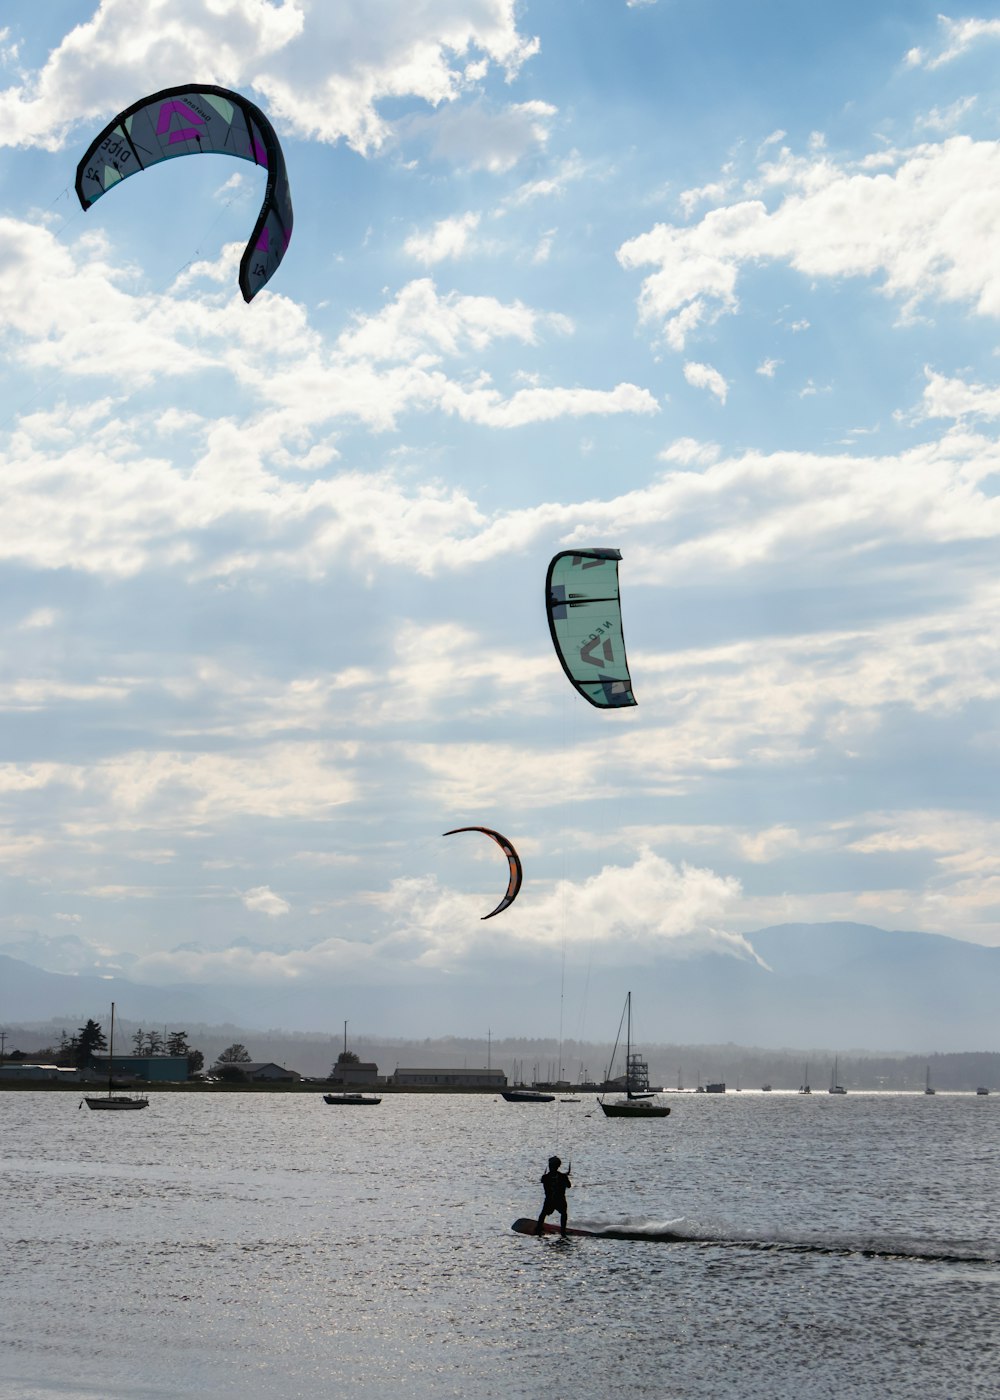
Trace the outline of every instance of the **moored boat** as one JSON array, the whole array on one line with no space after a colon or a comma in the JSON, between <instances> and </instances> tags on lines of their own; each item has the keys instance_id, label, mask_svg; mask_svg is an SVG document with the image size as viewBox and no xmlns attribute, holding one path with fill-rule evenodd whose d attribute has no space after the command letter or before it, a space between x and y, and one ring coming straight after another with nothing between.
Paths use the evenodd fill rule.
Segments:
<instances>
[{"instance_id":1,"label":"moored boat","mask_svg":"<svg viewBox=\"0 0 1000 1400\"><path fill-rule=\"evenodd\" d=\"M149 1102L148 1097L136 1095L117 1094L113 1093L113 1057L114 1035L115 1003L111 1002L111 1020L108 1063L108 1087L106 1095L96 1096L83 1096L89 1109L98 1110L124 1111L145 1109Z\"/></svg>"},{"instance_id":2,"label":"moored boat","mask_svg":"<svg viewBox=\"0 0 1000 1400\"><path fill-rule=\"evenodd\" d=\"M631 991L627 995L622 1019L626 1024L626 1053L625 1098L607 1102L603 1095L598 1099L605 1116L612 1117L647 1118L663 1118L670 1114L670 1107L656 1102L648 1081L648 1064L632 1049L631 1036ZM620 1021L618 1036L612 1054L612 1068L620 1039L622 1025ZM606 1080L610 1078L610 1069Z\"/></svg>"}]
</instances>

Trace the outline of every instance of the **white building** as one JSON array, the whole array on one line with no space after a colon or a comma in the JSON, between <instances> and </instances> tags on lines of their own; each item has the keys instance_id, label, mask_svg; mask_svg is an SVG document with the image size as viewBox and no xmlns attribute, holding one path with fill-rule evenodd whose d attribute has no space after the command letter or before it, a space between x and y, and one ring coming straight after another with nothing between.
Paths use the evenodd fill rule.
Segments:
<instances>
[{"instance_id":1,"label":"white building","mask_svg":"<svg viewBox=\"0 0 1000 1400\"><path fill-rule=\"evenodd\" d=\"M76 1082L80 1080L80 1071L74 1067L63 1067L51 1064L16 1062L2 1062L0 1066L0 1076L9 1079L44 1080L61 1080L65 1082Z\"/></svg>"},{"instance_id":2,"label":"white building","mask_svg":"<svg viewBox=\"0 0 1000 1400\"><path fill-rule=\"evenodd\" d=\"M385 1083L385 1077L379 1077L377 1062L346 1062L339 1060L332 1068L329 1083L352 1088L359 1088L367 1086L377 1086Z\"/></svg>"}]
</instances>

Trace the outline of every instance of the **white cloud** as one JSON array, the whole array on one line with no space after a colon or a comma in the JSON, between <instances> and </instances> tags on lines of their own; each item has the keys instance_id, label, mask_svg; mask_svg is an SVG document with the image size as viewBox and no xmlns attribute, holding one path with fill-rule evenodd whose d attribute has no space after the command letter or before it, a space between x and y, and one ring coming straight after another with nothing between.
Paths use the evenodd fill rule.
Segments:
<instances>
[{"instance_id":1,"label":"white cloud","mask_svg":"<svg viewBox=\"0 0 1000 1400\"><path fill-rule=\"evenodd\" d=\"M699 204L708 203L715 205L722 203L733 188L733 182L730 178L683 191L680 196L680 202L685 216L689 218Z\"/></svg>"},{"instance_id":2,"label":"white cloud","mask_svg":"<svg viewBox=\"0 0 1000 1400\"><path fill-rule=\"evenodd\" d=\"M977 102L975 96L957 100L945 109L934 107L924 116L917 118L915 125L917 129L942 132L954 131Z\"/></svg>"},{"instance_id":3,"label":"white cloud","mask_svg":"<svg viewBox=\"0 0 1000 1400\"><path fill-rule=\"evenodd\" d=\"M209 272L222 278L226 297L182 293L207 270L190 268L167 294L132 293L100 240L67 247L46 232L10 219L0 219L0 324L9 345L31 367L58 370L63 376L100 377L133 392L167 375L177 382L207 374L224 375L257 404L259 417L244 435L245 462L238 475L245 488L249 471L262 491L270 489L261 467L264 456L283 466L311 454L311 469L324 465L335 453L334 444L310 442L312 433L339 420L390 431L403 413L435 411L489 427L504 428L586 414L656 413L659 405L647 390L625 383L609 390L541 385L506 396L481 370L470 378L465 363L501 339L535 347L548 335L565 336L573 330L568 317L488 296L441 294L428 278L411 282L380 310L361 317L330 347L309 324L303 309L279 294L269 294L248 317L234 284L235 245ZM143 426L133 415L90 426L108 414L108 398L73 411L78 428L88 428L87 440L70 445L73 424L55 414L24 417L14 443L37 454L40 435L61 434L84 471L100 473L96 458L129 455ZM241 432L221 418L208 432L215 443L234 442ZM172 491L179 487L158 459L148 459L144 468ZM171 431L189 424L175 391ZM122 490L135 491L139 481L134 471ZM443 367L447 361L459 361L456 378ZM251 506L252 496L243 495L239 508Z\"/></svg>"},{"instance_id":4,"label":"white cloud","mask_svg":"<svg viewBox=\"0 0 1000 1400\"><path fill-rule=\"evenodd\" d=\"M1000 20L969 18L954 20L942 14L937 17L943 30L943 46L939 53L931 57L919 48L912 48L905 57L909 66L922 66L932 70L955 60L976 44L986 40L1000 38Z\"/></svg>"},{"instance_id":5,"label":"white cloud","mask_svg":"<svg viewBox=\"0 0 1000 1400\"><path fill-rule=\"evenodd\" d=\"M706 951L759 961L745 938L723 927L742 893L738 882L707 869L671 863L644 848L629 866L606 865L580 886L561 881L540 893L526 884L519 898L532 901L530 918L517 903L508 911L502 928L480 923L482 897L443 889L429 876L396 879L384 892L370 896L382 922L375 936L364 940L338 937L305 948L279 953L239 946L208 954L186 949L141 958L132 975L144 980L204 980L263 981L363 974L368 980L403 981L429 971L454 970L485 953L496 958L523 959L526 949L557 949L563 942L568 921L574 930L574 946L589 947L598 963L627 954L646 963L658 957L687 957Z\"/></svg>"},{"instance_id":6,"label":"white cloud","mask_svg":"<svg viewBox=\"0 0 1000 1400\"><path fill-rule=\"evenodd\" d=\"M318 820L356 796L355 746L313 742L283 742L231 754L133 751L96 763L55 762L0 765L0 794L40 792L61 793L63 819L70 834L163 830L178 826L190 829L252 815L277 819Z\"/></svg>"},{"instance_id":7,"label":"white cloud","mask_svg":"<svg viewBox=\"0 0 1000 1400\"><path fill-rule=\"evenodd\" d=\"M774 377L776 369L783 363L780 359L766 358L757 367L755 372L763 377L770 378Z\"/></svg>"},{"instance_id":8,"label":"white cloud","mask_svg":"<svg viewBox=\"0 0 1000 1400\"><path fill-rule=\"evenodd\" d=\"M21 630L50 629L58 622L59 615L53 608L43 607L34 610L26 616L19 625Z\"/></svg>"},{"instance_id":9,"label":"white cloud","mask_svg":"<svg viewBox=\"0 0 1000 1400\"><path fill-rule=\"evenodd\" d=\"M557 163L556 167L544 176L527 182L502 200L500 206L501 211L525 205L536 199L560 197L566 194L570 185L583 179L589 172L589 166L583 161L578 152L574 152Z\"/></svg>"},{"instance_id":10,"label":"white cloud","mask_svg":"<svg viewBox=\"0 0 1000 1400\"><path fill-rule=\"evenodd\" d=\"M688 437L683 437L675 440L659 453L660 460L675 463L681 466L708 466L719 458L721 450L716 443L704 442Z\"/></svg>"},{"instance_id":11,"label":"white cloud","mask_svg":"<svg viewBox=\"0 0 1000 1400\"><path fill-rule=\"evenodd\" d=\"M242 903L249 911L262 913L272 918L279 917L289 913L291 908L288 902L265 885L245 891L241 896Z\"/></svg>"},{"instance_id":12,"label":"white cloud","mask_svg":"<svg viewBox=\"0 0 1000 1400\"><path fill-rule=\"evenodd\" d=\"M480 216L472 211L463 215L438 221L428 233L415 233L405 241L404 250L407 254L425 265L431 265L452 258L459 258L470 250L471 237L479 226Z\"/></svg>"},{"instance_id":13,"label":"white cloud","mask_svg":"<svg viewBox=\"0 0 1000 1400\"><path fill-rule=\"evenodd\" d=\"M684 377L687 382L694 387L707 389L724 404L728 393L728 384L722 375L712 366L698 362L685 362L683 369Z\"/></svg>"},{"instance_id":14,"label":"white cloud","mask_svg":"<svg viewBox=\"0 0 1000 1400\"><path fill-rule=\"evenodd\" d=\"M936 145L923 145L893 158L897 168L870 174L855 168L839 168L826 156L786 161L767 169L770 188L788 187L773 212L761 200L750 199L712 210L693 226L660 225L620 246L617 257L625 268L655 268L644 279L638 305L641 321L660 325L667 343L677 350L710 309L717 315L737 312L737 284L745 266L780 260L810 278L881 277L881 292L902 299L904 315L912 315L919 302L933 298L965 305L981 315L1000 316L1000 272L993 256L995 227L1000 216L1000 143L955 137Z\"/></svg>"},{"instance_id":15,"label":"white cloud","mask_svg":"<svg viewBox=\"0 0 1000 1400\"><path fill-rule=\"evenodd\" d=\"M579 884L558 880L549 892L533 896L526 886L519 899L530 899L530 915L517 903L507 913L503 928L485 930L468 916L479 907L475 900L439 889L432 880L396 881L379 906L421 945L419 962L443 968L480 949L488 937L493 951L521 946L558 948L564 940L566 927L572 928L574 944L623 955L625 949L645 960L662 953L684 956L709 950L752 959L756 957L746 939L721 927L742 893L739 882L706 869L673 864L645 848L628 867L606 866Z\"/></svg>"},{"instance_id":16,"label":"white cloud","mask_svg":"<svg viewBox=\"0 0 1000 1400\"><path fill-rule=\"evenodd\" d=\"M135 99L136 94L175 84L179 73L197 73L199 80L239 89L256 88L276 125L329 143L343 139L360 151L375 151L390 138L391 125L378 109L384 100L414 95L434 108L454 101L481 82L486 66L495 64L511 76L538 48L537 41L520 35L510 0L416 0L381 11L379 24L372 24L368 0L274 0L266 4L251 0L145 0L142 24L136 24L132 0L102 0L92 18L70 32L38 72L0 93L0 142L58 148L71 126L84 119L102 120Z\"/></svg>"},{"instance_id":17,"label":"white cloud","mask_svg":"<svg viewBox=\"0 0 1000 1400\"><path fill-rule=\"evenodd\" d=\"M995 421L1000 415L1000 386L987 386L941 375L926 366L924 371L927 382L922 395L922 405L919 416L930 419L939 418L959 420L969 417Z\"/></svg>"},{"instance_id":18,"label":"white cloud","mask_svg":"<svg viewBox=\"0 0 1000 1400\"><path fill-rule=\"evenodd\" d=\"M545 149L556 108L545 102L530 101L511 105L499 111L488 108L481 102L470 102L440 109L431 116L411 118L401 132L408 139L419 136L428 139L433 156L460 168L470 170L485 170L497 175L510 170L527 154Z\"/></svg>"}]
</instances>

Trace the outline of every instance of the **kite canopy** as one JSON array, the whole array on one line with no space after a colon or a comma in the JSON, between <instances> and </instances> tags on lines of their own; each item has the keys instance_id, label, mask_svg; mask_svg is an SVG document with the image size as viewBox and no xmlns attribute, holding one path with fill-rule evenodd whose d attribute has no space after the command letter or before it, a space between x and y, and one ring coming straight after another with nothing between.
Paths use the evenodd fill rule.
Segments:
<instances>
[{"instance_id":1,"label":"kite canopy","mask_svg":"<svg viewBox=\"0 0 1000 1400\"><path fill-rule=\"evenodd\" d=\"M616 548L562 551L551 560L546 578L546 606L552 641L563 668L576 690L594 706L603 709L633 706L637 703L632 692L623 637L617 566L622 554Z\"/></svg>"},{"instance_id":2,"label":"kite canopy","mask_svg":"<svg viewBox=\"0 0 1000 1400\"><path fill-rule=\"evenodd\" d=\"M92 142L76 170L76 189L84 211L120 181L168 158L203 153L215 153L242 158L266 169L267 179L264 201L240 264L239 283L244 300L249 303L278 268L291 236L293 221L290 193L283 155L271 123L255 105L236 92L210 85L191 84L165 89L141 99L118 114Z\"/></svg>"},{"instance_id":3,"label":"kite canopy","mask_svg":"<svg viewBox=\"0 0 1000 1400\"><path fill-rule=\"evenodd\" d=\"M495 830L481 826L470 826L445 832L444 836L469 831L478 831L493 839L500 847L506 856L509 864L509 881L507 889L499 904L488 914L481 918L486 919L490 918L509 907L517 896L522 882L522 869L520 859L512 844L502 835Z\"/></svg>"}]
</instances>

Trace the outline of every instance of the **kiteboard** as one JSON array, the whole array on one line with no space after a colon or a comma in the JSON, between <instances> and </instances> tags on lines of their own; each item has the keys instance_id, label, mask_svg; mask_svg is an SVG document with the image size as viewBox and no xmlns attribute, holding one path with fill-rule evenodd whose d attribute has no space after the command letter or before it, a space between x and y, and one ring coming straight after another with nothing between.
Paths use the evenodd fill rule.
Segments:
<instances>
[{"instance_id":1,"label":"kiteboard","mask_svg":"<svg viewBox=\"0 0 1000 1400\"><path fill-rule=\"evenodd\" d=\"M518 1218L511 1227L515 1232L528 1235L535 1235L537 1231L537 1220L529 1218ZM542 1227L544 1234L557 1235L561 1233L559 1225L556 1223L545 1221ZM579 1228L567 1227L565 1234L576 1236L592 1236L595 1232Z\"/></svg>"},{"instance_id":2,"label":"kiteboard","mask_svg":"<svg viewBox=\"0 0 1000 1400\"><path fill-rule=\"evenodd\" d=\"M690 1241L696 1237L657 1227L624 1224L600 1226L593 1228L567 1227L566 1235L612 1240L626 1240L668 1242ZM535 1235L538 1222L532 1218L519 1218L512 1225L512 1230L525 1235ZM545 1221L542 1232L549 1235L559 1235L560 1231L558 1223Z\"/></svg>"}]
</instances>

